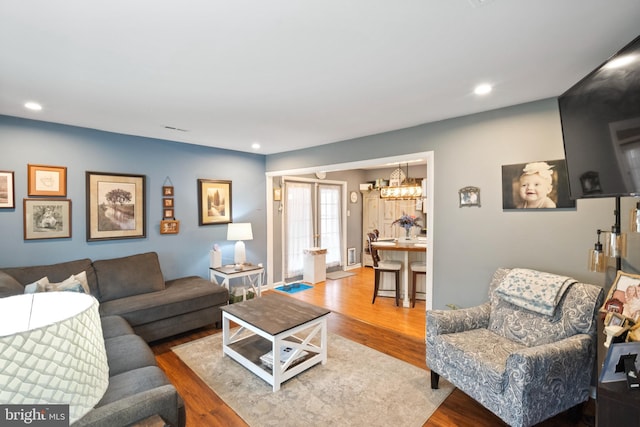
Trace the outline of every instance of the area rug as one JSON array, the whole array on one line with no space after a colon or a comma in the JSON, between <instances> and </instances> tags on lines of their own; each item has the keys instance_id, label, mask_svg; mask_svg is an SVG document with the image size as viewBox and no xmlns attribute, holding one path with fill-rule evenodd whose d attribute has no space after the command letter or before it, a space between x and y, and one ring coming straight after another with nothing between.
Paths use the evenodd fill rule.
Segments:
<instances>
[{"instance_id":1,"label":"area rug","mask_svg":"<svg viewBox=\"0 0 640 427\"><path fill-rule=\"evenodd\" d=\"M300 283L295 283L293 284L286 285L275 287L274 289L278 291L284 292L290 294L294 294L294 293L306 290L313 288L313 286Z\"/></svg>"},{"instance_id":2,"label":"area rug","mask_svg":"<svg viewBox=\"0 0 640 427\"><path fill-rule=\"evenodd\" d=\"M354 273L343 271L336 271L334 272L330 272L326 273L326 278L328 279L335 280L353 276L356 274Z\"/></svg>"},{"instance_id":3,"label":"area rug","mask_svg":"<svg viewBox=\"0 0 640 427\"><path fill-rule=\"evenodd\" d=\"M317 365L284 383L279 391L273 392L272 387L229 357L222 357L222 334L218 333L195 341L171 348L218 396L252 427L269 426L287 427L312 426L421 426L453 390L453 386L441 377L439 390L431 390L429 372L334 334L328 333L328 362L324 365Z\"/></svg>"}]
</instances>

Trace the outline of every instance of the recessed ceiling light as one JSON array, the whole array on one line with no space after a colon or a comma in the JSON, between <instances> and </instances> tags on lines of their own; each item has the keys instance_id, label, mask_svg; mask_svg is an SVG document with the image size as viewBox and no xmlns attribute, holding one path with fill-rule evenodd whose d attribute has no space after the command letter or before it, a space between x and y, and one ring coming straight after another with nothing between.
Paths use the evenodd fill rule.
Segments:
<instances>
[{"instance_id":1,"label":"recessed ceiling light","mask_svg":"<svg viewBox=\"0 0 640 427\"><path fill-rule=\"evenodd\" d=\"M261 147L259 143L255 142L250 146L255 150L259 150Z\"/></svg>"},{"instance_id":2,"label":"recessed ceiling light","mask_svg":"<svg viewBox=\"0 0 640 427\"><path fill-rule=\"evenodd\" d=\"M38 111L42 110L42 105L38 103L34 102L26 102L24 105L24 107L33 111Z\"/></svg>"},{"instance_id":3,"label":"recessed ceiling light","mask_svg":"<svg viewBox=\"0 0 640 427\"><path fill-rule=\"evenodd\" d=\"M491 92L493 87L489 84L481 84L477 86L476 86L473 92L477 95L485 95Z\"/></svg>"}]
</instances>

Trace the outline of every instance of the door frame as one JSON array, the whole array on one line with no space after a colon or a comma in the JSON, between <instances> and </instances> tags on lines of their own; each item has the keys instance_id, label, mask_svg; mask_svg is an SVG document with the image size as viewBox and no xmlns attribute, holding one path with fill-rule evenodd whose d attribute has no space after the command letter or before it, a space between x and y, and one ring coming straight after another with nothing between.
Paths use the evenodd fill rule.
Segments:
<instances>
[{"instance_id":1,"label":"door frame","mask_svg":"<svg viewBox=\"0 0 640 427\"><path fill-rule=\"evenodd\" d=\"M433 273L434 265L433 261L434 245L434 220L435 156L433 151L419 152L402 155L335 164L266 172L267 228L267 283L273 283L274 249L274 202L272 197L273 191L273 178L291 175L304 175L319 172L330 172L378 166L382 168L387 164L393 164L409 162L418 158L426 158L426 192L427 196L424 201L426 205L427 221L426 220L427 237L426 264L427 268L426 277L426 310L432 309L433 303ZM342 196L346 199L346 193Z\"/></svg>"}]
</instances>

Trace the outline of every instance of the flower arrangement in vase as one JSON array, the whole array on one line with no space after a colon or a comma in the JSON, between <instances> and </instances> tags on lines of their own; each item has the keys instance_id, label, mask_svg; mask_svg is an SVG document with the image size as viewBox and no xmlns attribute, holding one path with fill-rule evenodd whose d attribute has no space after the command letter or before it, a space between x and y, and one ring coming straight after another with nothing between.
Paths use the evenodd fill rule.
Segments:
<instances>
[{"instance_id":1,"label":"flower arrangement in vase","mask_svg":"<svg viewBox=\"0 0 640 427\"><path fill-rule=\"evenodd\" d=\"M411 236L410 236L412 228L421 226L420 222L420 218L412 215L409 215L403 212L402 216L394 221L391 225L398 225L405 229L405 240L410 240Z\"/></svg>"}]
</instances>

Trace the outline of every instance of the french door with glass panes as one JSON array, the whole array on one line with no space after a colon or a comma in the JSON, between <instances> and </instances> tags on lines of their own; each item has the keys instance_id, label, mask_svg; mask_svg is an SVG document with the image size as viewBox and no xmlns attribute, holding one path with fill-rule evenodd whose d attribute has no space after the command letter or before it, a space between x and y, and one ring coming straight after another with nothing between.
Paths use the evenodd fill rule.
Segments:
<instances>
[{"instance_id":1,"label":"french door with glass panes","mask_svg":"<svg viewBox=\"0 0 640 427\"><path fill-rule=\"evenodd\" d=\"M283 248L285 264L285 278L292 278L303 274L304 264L304 250L314 247L319 247L327 250L326 257L326 264L327 268L343 265L342 242L342 185L302 181L285 181L284 237Z\"/></svg>"}]
</instances>

